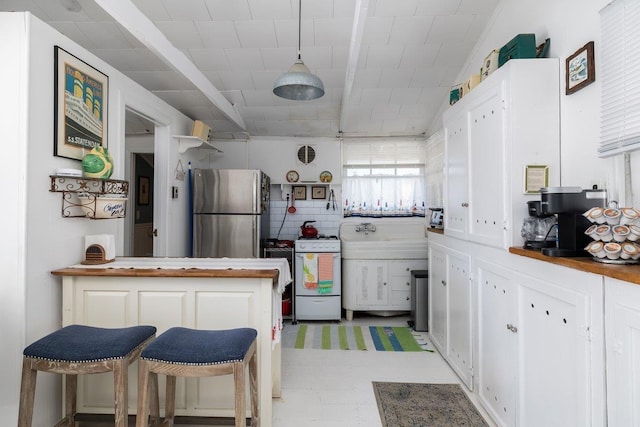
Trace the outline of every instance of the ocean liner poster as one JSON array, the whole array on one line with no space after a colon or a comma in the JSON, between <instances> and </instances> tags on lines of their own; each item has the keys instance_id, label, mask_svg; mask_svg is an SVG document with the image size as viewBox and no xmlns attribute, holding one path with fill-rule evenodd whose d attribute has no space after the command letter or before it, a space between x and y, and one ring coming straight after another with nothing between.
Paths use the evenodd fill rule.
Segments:
<instances>
[{"instance_id":1,"label":"ocean liner poster","mask_svg":"<svg viewBox=\"0 0 640 427\"><path fill-rule=\"evenodd\" d=\"M54 129L55 133L54 150L54 155L79 160L93 148L100 146L107 146L108 78L107 76L59 47L55 45L55 83L54 88L55 108Z\"/></svg>"}]
</instances>

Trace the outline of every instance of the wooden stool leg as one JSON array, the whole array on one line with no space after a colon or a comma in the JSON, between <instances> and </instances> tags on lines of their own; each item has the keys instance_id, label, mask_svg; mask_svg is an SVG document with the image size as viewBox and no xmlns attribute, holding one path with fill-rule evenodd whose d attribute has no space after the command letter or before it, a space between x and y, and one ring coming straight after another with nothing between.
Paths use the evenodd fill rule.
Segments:
<instances>
[{"instance_id":1,"label":"wooden stool leg","mask_svg":"<svg viewBox=\"0 0 640 427\"><path fill-rule=\"evenodd\" d=\"M246 427L245 399L245 383L244 362L236 362L234 365L235 397L235 427Z\"/></svg>"},{"instance_id":2,"label":"wooden stool leg","mask_svg":"<svg viewBox=\"0 0 640 427\"><path fill-rule=\"evenodd\" d=\"M65 374L65 412L66 418L68 425L73 426L75 425L75 415L77 412L77 385L78 379L77 375L69 374Z\"/></svg>"},{"instance_id":3,"label":"wooden stool leg","mask_svg":"<svg viewBox=\"0 0 640 427\"><path fill-rule=\"evenodd\" d=\"M114 361L114 390L115 412L115 427L128 427L128 383L127 379L128 373L128 362L125 358L120 360Z\"/></svg>"},{"instance_id":4,"label":"wooden stool leg","mask_svg":"<svg viewBox=\"0 0 640 427\"><path fill-rule=\"evenodd\" d=\"M149 375L149 381L150 391L149 389L150 397L150 407L151 425L155 427L160 424L159 408L159 396L158 381L158 377L157 373L151 372Z\"/></svg>"},{"instance_id":5,"label":"wooden stool leg","mask_svg":"<svg viewBox=\"0 0 640 427\"><path fill-rule=\"evenodd\" d=\"M18 427L31 427L32 421L37 374L37 370L31 368L31 361L24 357L23 363L20 394L20 398L18 422Z\"/></svg>"},{"instance_id":6,"label":"wooden stool leg","mask_svg":"<svg viewBox=\"0 0 640 427\"><path fill-rule=\"evenodd\" d=\"M149 396L149 370L148 363L144 360L140 359L138 365L138 380L137 403L136 423L136 427L148 427Z\"/></svg>"},{"instance_id":7,"label":"wooden stool leg","mask_svg":"<svg viewBox=\"0 0 640 427\"><path fill-rule=\"evenodd\" d=\"M176 388L176 377L168 375L166 378L165 408L165 422L167 427L174 427L175 408Z\"/></svg>"},{"instance_id":8,"label":"wooden stool leg","mask_svg":"<svg viewBox=\"0 0 640 427\"><path fill-rule=\"evenodd\" d=\"M250 385L251 407L251 427L259 427L259 420L258 381L257 372L258 368L257 357L257 352L254 352L249 362L249 379Z\"/></svg>"}]
</instances>

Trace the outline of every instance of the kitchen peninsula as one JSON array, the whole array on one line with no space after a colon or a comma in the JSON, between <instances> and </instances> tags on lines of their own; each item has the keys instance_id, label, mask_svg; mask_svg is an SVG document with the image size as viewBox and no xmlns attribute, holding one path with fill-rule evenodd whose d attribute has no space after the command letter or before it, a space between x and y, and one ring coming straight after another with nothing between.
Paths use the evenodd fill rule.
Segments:
<instances>
[{"instance_id":1,"label":"kitchen peninsula","mask_svg":"<svg viewBox=\"0 0 640 427\"><path fill-rule=\"evenodd\" d=\"M118 258L112 263L97 265L77 265L53 271L53 275L62 276L62 325L81 324L103 327L122 327L140 324L156 325L159 335L172 325L200 329L224 329L240 327L252 327L258 331L259 396L260 416L263 426L270 426L272 417L272 397L279 397L281 385L281 359L279 339L281 324L281 294L291 279L287 261L283 259L179 258ZM233 417L233 376L179 379L176 400L176 415L181 416L200 416ZM112 379L105 375L93 375L80 379L79 384L78 413L105 413L112 405ZM130 372L129 412L135 413L137 374Z\"/></svg>"}]
</instances>

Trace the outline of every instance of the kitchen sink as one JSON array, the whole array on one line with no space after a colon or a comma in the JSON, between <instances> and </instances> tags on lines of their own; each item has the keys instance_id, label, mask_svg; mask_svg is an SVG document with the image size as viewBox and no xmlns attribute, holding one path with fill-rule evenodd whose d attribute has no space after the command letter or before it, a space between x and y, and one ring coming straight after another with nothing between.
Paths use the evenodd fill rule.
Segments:
<instances>
[{"instance_id":1,"label":"kitchen sink","mask_svg":"<svg viewBox=\"0 0 640 427\"><path fill-rule=\"evenodd\" d=\"M341 258L346 259L423 259L427 257L428 245L426 225L420 222L391 220L392 221L362 222L363 223L347 222L340 224Z\"/></svg>"}]
</instances>

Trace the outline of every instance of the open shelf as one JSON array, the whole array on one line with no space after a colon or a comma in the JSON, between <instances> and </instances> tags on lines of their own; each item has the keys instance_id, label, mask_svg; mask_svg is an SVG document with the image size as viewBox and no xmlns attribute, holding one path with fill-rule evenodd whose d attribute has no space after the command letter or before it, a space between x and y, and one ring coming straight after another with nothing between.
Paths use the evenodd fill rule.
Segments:
<instances>
[{"instance_id":1,"label":"open shelf","mask_svg":"<svg viewBox=\"0 0 640 427\"><path fill-rule=\"evenodd\" d=\"M181 154L185 153L188 149L195 148L211 149L222 154L222 150L216 147L209 142L195 136L177 135L173 135L173 139L174 138L178 139L178 152Z\"/></svg>"}]
</instances>

